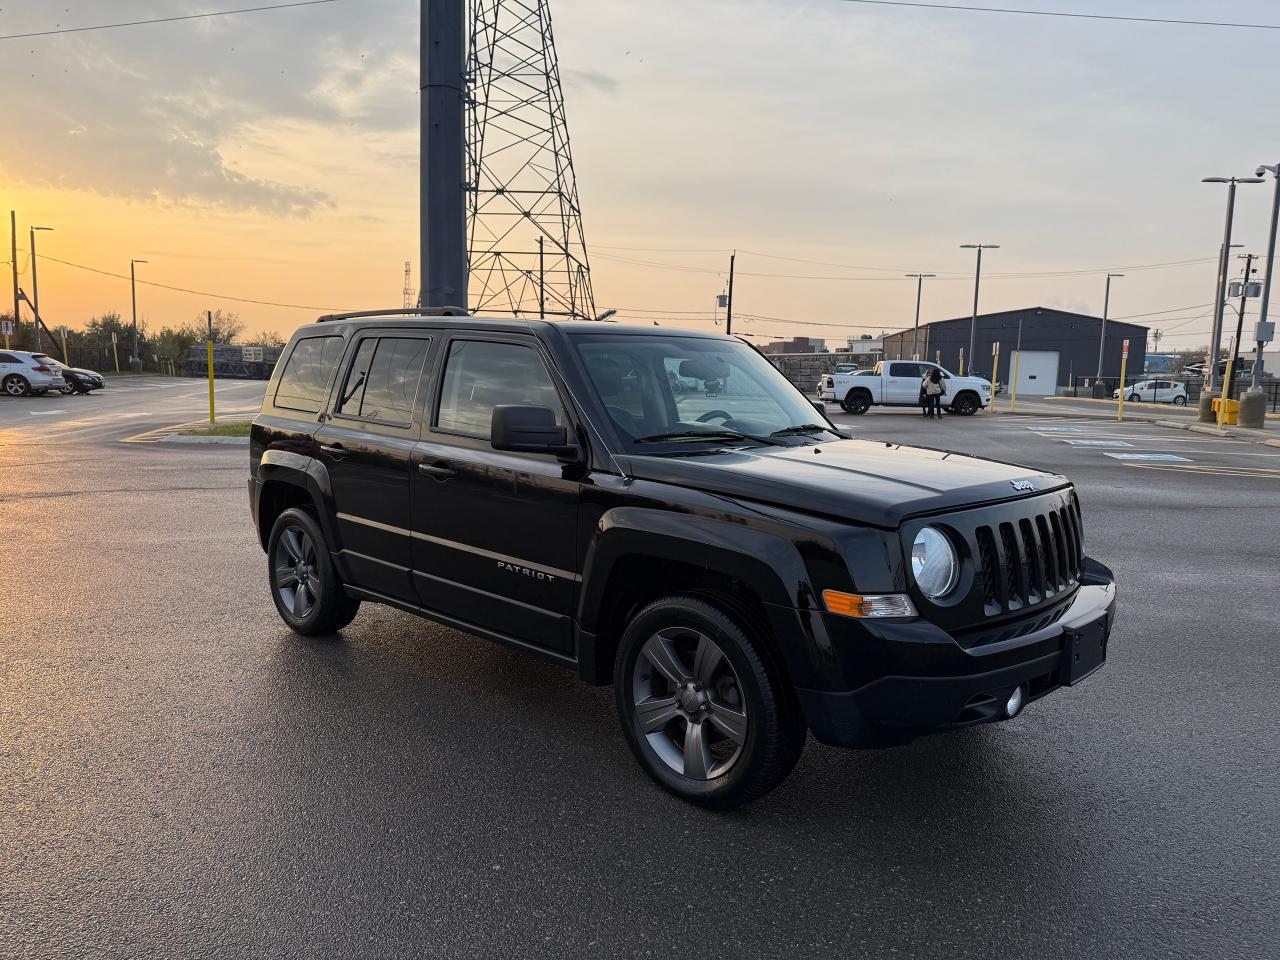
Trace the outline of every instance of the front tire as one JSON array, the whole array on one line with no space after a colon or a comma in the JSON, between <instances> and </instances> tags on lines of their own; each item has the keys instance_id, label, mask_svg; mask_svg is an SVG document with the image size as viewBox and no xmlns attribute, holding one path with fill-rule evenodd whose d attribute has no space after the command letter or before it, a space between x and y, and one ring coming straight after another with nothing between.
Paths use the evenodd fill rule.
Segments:
<instances>
[{"instance_id":1,"label":"front tire","mask_svg":"<svg viewBox=\"0 0 1280 960\"><path fill-rule=\"evenodd\" d=\"M291 629L305 637L332 634L350 624L358 612L360 603L345 593L332 563L322 529L311 514L299 508L291 508L281 513L273 526L268 543L268 574L273 599L280 616Z\"/></svg>"},{"instance_id":2,"label":"front tire","mask_svg":"<svg viewBox=\"0 0 1280 960\"><path fill-rule=\"evenodd\" d=\"M788 683L756 638L750 635L723 608L699 596L677 595L655 601L639 612L626 627L615 664L615 693L621 721L630 748L648 775L667 791L691 803L717 810L731 810L765 795L787 777L803 750L806 728Z\"/></svg>"},{"instance_id":3,"label":"front tire","mask_svg":"<svg viewBox=\"0 0 1280 960\"><path fill-rule=\"evenodd\" d=\"M958 395L949 407L949 411L954 414L962 416L972 416L976 414L981 407L977 395L970 392L966 392Z\"/></svg>"},{"instance_id":4,"label":"front tire","mask_svg":"<svg viewBox=\"0 0 1280 960\"><path fill-rule=\"evenodd\" d=\"M21 397L27 395L30 391L30 387L28 382L24 377L14 374L5 378L3 382L3 389L6 394L13 397Z\"/></svg>"},{"instance_id":5,"label":"front tire","mask_svg":"<svg viewBox=\"0 0 1280 960\"><path fill-rule=\"evenodd\" d=\"M1127 398L1129 402L1136 403L1141 402L1141 398L1138 394L1134 393Z\"/></svg>"}]
</instances>

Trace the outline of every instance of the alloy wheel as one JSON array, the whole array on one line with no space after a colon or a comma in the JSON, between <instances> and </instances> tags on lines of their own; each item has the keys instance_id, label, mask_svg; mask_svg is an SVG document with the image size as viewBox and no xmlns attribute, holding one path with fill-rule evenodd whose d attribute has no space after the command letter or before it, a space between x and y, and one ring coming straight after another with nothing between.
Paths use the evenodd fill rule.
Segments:
<instances>
[{"instance_id":1,"label":"alloy wheel","mask_svg":"<svg viewBox=\"0 0 1280 960\"><path fill-rule=\"evenodd\" d=\"M694 780L706 781L726 773L741 756L749 729L746 702L738 675L722 648L708 636L690 628L667 628L654 634L641 649L633 669L632 690L636 724L658 757L672 770Z\"/></svg>"},{"instance_id":2,"label":"alloy wheel","mask_svg":"<svg viewBox=\"0 0 1280 960\"><path fill-rule=\"evenodd\" d=\"M297 620L305 619L315 607L321 592L320 572L314 543L302 527L291 525L284 530L278 540L273 561L277 592L284 606Z\"/></svg>"},{"instance_id":3,"label":"alloy wheel","mask_svg":"<svg viewBox=\"0 0 1280 960\"><path fill-rule=\"evenodd\" d=\"M27 393L28 387L26 381L20 377L15 375L10 377L3 382L4 389L10 396L19 397L23 396Z\"/></svg>"}]
</instances>

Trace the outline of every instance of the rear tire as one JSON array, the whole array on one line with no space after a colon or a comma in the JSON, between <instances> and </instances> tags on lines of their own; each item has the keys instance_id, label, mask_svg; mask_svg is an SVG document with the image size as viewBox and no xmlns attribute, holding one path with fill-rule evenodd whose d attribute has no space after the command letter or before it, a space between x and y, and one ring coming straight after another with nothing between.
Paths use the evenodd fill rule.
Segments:
<instances>
[{"instance_id":1,"label":"rear tire","mask_svg":"<svg viewBox=\"0 0 1280 960\"><path fill-rule=\"evenodd\" d=\"M281 513L272 528L268 543L268 573L272 596L280 616L291 629L305 637L332 634L350 624L358 612L360 602L346 595L331 560L323 532L315 518L304 509L291 508Z\"/></svg>"},{"instance_id":2,"label":"rear tire","mask_svg":"<svg viewBox=\"0 0 1280 960\"><path fill-rule=\"evenodd\" d=\"M1177 396L1172 401L1174 405L1179 406L1185 406L1187 403L1187 398L1184 396Z\"/></svg>"},{"instance_id":3,"label":"rear tire","mask_svg":"<svg viewBox=\"0 0 1280 960\"><path fill-rule=\"evenodd\" d=\"M6 394L13 397L21 397L27 395L30 391L30 387L28 382L24 377L14 374L5 378L3 382L3 389Z\"/></svg>"},{"instance_id":4,"label":"rear tire","mask_svg":"<svg viewBox=\"0 0 1280 960\"><path fill-rule=\"evenodd\" d=\"M683 800L711 809L730 810L763 796L788 777L803 750L807 730L787 679L767 655L760 640L748 632L720 606L696 595L674 595L650 603L631 620L624 633L615 665L615 694L622 726L630 748L646 772L661 787Z\"/></svg>"},{"instance_id":5,"label":"rear tire","mask_svg":"<svg viewBox=\"0 0 1280 960\"><path fill-rule=\"evenodd\" d=\"M847 413L853 415L861 415L866 413L872 405L871 395L864 389L855 389L849 391L841 402L842 409Z\"/></svg>"}]
</instances>

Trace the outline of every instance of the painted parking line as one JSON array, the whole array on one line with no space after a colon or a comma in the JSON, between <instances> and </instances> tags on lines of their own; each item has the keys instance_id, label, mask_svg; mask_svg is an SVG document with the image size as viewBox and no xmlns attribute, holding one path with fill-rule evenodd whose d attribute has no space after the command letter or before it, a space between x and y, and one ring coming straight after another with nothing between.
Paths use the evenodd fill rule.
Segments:
<instances>
[{"instance_id":1,"label":"painted parking line","mask_svg":"<svg viewBox=\"0 0 1280 960\"><path fill-rule=\"evenodd\" d=\"M1179 456L1174 454L1160 453L1104 453L1105 456L1122 461L1163 462L1193 462L1188 458Z\"/></svg>"},{"instance_id":2,"label":"painted parking line","mask_svg":"<svg viewBox=\"0 0 1280 960\"><path fill-rule=\"evenodd\" d=\"M1257 479L1272 479L1280 481L1280 468L1263 468L1239 466L1185 464L1126 463L1125 466L1137 469L1155 470L1212 477L1231 477Z\"/></svg>"},{"instance_id":3,"label":"painted parking line","mask_svg":"<svg viewBox=\"0 0 1280 960\"><path fill-rule=\"evenodd\" d=\"M1064 439L1060 442L1075 446L1098 447L1133 447L1132 443L1123 440L1103 439Z\"/></svg>"}]
</instances>

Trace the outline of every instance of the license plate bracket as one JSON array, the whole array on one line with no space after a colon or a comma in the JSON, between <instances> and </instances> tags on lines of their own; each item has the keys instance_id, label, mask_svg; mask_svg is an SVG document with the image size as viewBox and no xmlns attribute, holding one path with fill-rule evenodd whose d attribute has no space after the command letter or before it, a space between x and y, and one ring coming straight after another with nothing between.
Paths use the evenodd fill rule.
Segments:
<instances>
[{"instance_id":1,"label":"license plate bracket","mask_svg":"<svg viewBox=\"0 0 1280 960\"><path fill-rule=\"evenodd\" d=\"M1082 627L1068 630L1065 636L1062 657L1061 676L1063 685L1071 686L1082 681L1094 673L1105 663L1109 634L1107 618L1104 616Z\"/></svg>"}]
</instances>

